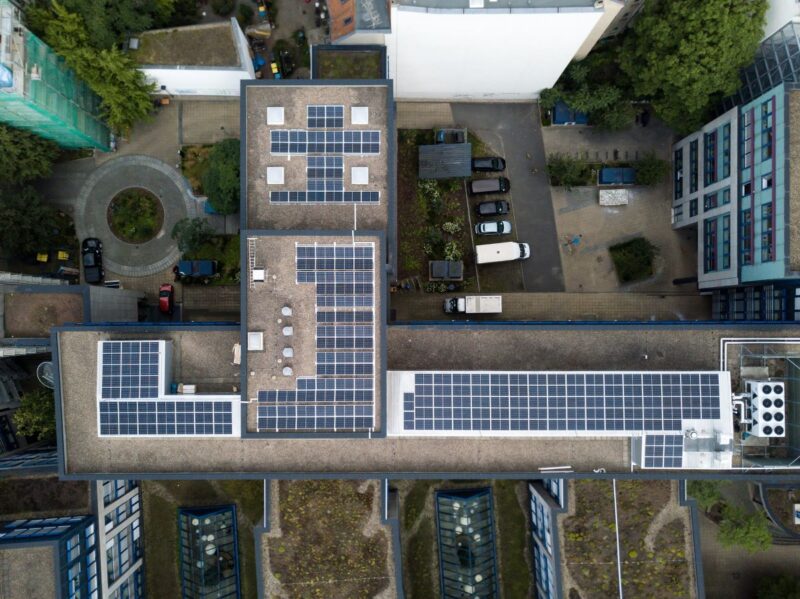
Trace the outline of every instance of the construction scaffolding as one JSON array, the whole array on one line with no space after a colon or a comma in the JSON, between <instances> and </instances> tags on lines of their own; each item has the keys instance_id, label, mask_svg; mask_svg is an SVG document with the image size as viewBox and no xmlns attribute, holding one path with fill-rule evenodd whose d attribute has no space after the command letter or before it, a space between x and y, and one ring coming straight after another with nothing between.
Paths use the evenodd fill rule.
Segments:
<instances>
[{"instance_id":1,"label":"construction scaffolding","mask_svg":"<svg viewBox=\"0 0 800 599\"><path fill-rule=\"evenodd\" d=\"M65 64L64 60L33 34L26 30L20 19L19 10L6 0L0 0L0 95L0 122L19 128L29 130L66 148L96 148L105 151L109 150L110 130L101 120L100 98Z\"/></svg>"}]
</instances>

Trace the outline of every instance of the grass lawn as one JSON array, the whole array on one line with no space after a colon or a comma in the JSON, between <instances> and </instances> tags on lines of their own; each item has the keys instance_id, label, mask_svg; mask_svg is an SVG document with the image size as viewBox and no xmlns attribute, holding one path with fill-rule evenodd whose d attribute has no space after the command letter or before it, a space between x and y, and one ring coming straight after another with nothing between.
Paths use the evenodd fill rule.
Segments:
<instances>
[{"instance_id":1,"label":"grass lawn","mask_svg":"<svg viewBox=\"0 0 800 599\"><path fill-rule=\"evenodd\" d=\"M131 188L121 192L114 197L109 205L107 212L108 223L114 235L125 242L134 244L149 241L159 233L163 225L164 215L163 207L157 197L145 189Z\"/></svg>"},{"instance_id":2,"label":"grass lawn","mask_svg":"<svg viewBox=\"0 0 800 599\"><path fill-rule=\"evenodd\" d=\"M261 523L264 506L257 506L257 497L263 498L263 481L221 481L216 483L199 481L142 481L144 547L147 563L145 570L147 587L158 590L159 597L177 597L181 595L177 515L177 510L182 507L214 506L236 504L240 576L243 598L253 599L257 596L256 581L256 562L253 527Z\"/></svg>"},{"instance_id":3,"label":"grass lawn","mask_svg":"<svg viewBox=\"0 0 800 599\"><path fill-rule=\"evenodd\" d=\"M38 513L61 515L87 514L91 512L89 496L89 483L85 481L67 481L61 482L55 477L35 478L17 478L0 480L0 512L3 516L28 514L32 517Z\"/></svg>"},{"instance_id":4,"label":"grass lawn","mask_svg":"<svg viewBox=\"0 0 800 599\"><path fill-rule=\"evenodd\" d=\"M239 235L230 236L215 236L196 251L185 255L186 260L199 260L206 259L218 261L220 276L210 280L212 285L239 285L240 261Z\"/></svg>"},{"instance_id":5,"label":"grass lawn","mask_svg":"<svg viewBox=\"0 0 800 599\"><path fill-rule=\"evenodd\" d=\"M436 538L433 519L425 519L420 525L415 533L408 540L404 564L406 571L411 574L405 587L408 599L426 599L432 596L431 591L439 588L438 571L436 573L437 580L433 577L438 561L434 561L434 549L436 542Z\"/></svg>"},{"instance_id":6,"label":"grass lawn","mask_svg":"<svg viewBox=\"0 0 800 599\"><path fill-rule=\"evenodd\" d=\"M351 599L365 599L374 597L392 582L387 575L387 539L379 533L367 538L363 531L372 513L374 497L373 488L364 493L358 493L359 481L280 481L280 496L279 501L281 538L267 538L272 572L283 584L283 590L289 597L298 599L340 597Z\"/></svg>"},{"instance_id":7,"label":"grass lawn","mask_svg":"<svg viewBox=\"0 0 800 599\"><path fill-rule=\"evenodd\" d=\"M213 145L188 145L181 148L181 171L184 177L188 180L193 191L197 195L203 195L202 180L202 176L205 171L207 165L207 161Z\"/></svg>"},{"instance_id":8,"label":"grass lawn","mask_svg":"<svg viewBox=\"0 0 800 599\"><path fill-rule=\"evenodd\" d=\"M518 597L523 598L529 595L532 579L530 566L526 558L529 545L528 517L520 504L517 494L518 487L525 486L524 482L509 480L495 480L493 484L496 525L498 534L499 576L501 596L509 599Z\"/></svg>"},{"instance_id":9,"label":"grass lawn","mask_svg":"<svg viewBox=\"0 0 800 599\"><path fill-rule=\"evenodd\" d=\"M382 75L381 53L377 51L357 51L321 50L316 53L318 73L320 79L380 79Z\"/></svg>"},{"instance_id":10,"label":"grass lawn","mask_svg":"<svg viewBox=\"0 0 800 599\"><path fill-rule=\"evenodd\" d=\"M611 246L609 250L619 279L622 284L649 278L654 274L653 261L659 249L642 236L623 243Z\"/></svg>"}]
</instances>

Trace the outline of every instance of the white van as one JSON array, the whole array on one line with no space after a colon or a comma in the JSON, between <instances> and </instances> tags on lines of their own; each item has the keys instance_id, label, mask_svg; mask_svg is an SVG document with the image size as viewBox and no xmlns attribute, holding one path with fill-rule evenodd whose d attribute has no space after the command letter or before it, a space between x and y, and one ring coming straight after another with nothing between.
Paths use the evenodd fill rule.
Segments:
<instances>
[{"instance_id":1,"label":"white van","mask_svg":"<svg viewBox=\"0 0 800 599\"><path fill-rule=\"evenodd\" d=\"M477 264L482 264L526 259L530 257L530 247L528 243L508 242L502 243L476 245Z\"/></svg>"}]
</instances>

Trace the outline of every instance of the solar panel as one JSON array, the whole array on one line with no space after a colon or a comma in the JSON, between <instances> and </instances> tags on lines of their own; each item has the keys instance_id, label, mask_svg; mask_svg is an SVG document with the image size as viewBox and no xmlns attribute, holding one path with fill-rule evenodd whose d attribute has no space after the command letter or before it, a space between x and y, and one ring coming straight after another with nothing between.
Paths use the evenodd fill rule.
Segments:
<instances>
[{"instance_id":1,"label":"solar panel","mask_svg":"<svg viewBox=\"0 0 800 599\"><path fill-rule=\"evenodd\" d=\"M376 203L380 202L380 196L379 192L373 191L337 191L315 192L314 193L303 191L270 191L270 202L275 203Z\"/></svg>"},{"instance_id":2,"label":"solar panel","mask_svg":"<svg viewBox=\"0 0 800 599\"><path fill-rule=\"evenodd\" d=\"M679 434L677 435L650 434L645 436L644 455L644 468L681 468L683 464L683 436Z\"/></svg>"},{"instance_id":3,"label":"solar panel","mask_svg":"<svg viewBox=\"0 0 800 599\"><path fill-rule=\"evenodd\" d=\"M718 419L720 415L720 395L719 375L712 373L581 373L526 372L498 373L453 372L449 373L414 373L414 391L403 395L403 421L405 430L488 431L680 431L684 419Z\"/></svg>"},{"instance_id":4,"label":"solar panel","mask_svg":"<svg viewBox=\"0 0 800 599\"><path fill-rule=\"evenodd\" d=\"M296 283L315 285L316 309L316 377L297 379L297 389L288 391L264 390L258 392L257 425L259 430L367 430L373 427L374 405L375 344L374 335L374 243L356 243L351 245L333 244L296 245Z\"/></svg>"},{"instance_id":5,"label":"solar panel","mask_svg":"<svg viewBox=\"0 0 800 599\"><path fill-rule=\"evenodd\" d=\"M344 125L344 105L309 105L307 108L307 123L309 128L342 128Z\"/></svg>"},{"instance_id":6,"label":"solar panel","mask_svg":"<svg viewBox=\"0 0 800 599\"><path fill-rule=\"evenodd\" d=\"M159 348L159 341L103 341L101 345L102 351L101 374L101 389L100 398L105 399L127 399L154 398L159 395L158 374Z\"/></svg>"},{"instance_id":7,"label":"solar panel","mask_svg":"<svg viewBox=\"0 0 800 599\"><path fill-rule=\"evenodd\" d=\"M100 434L104 436L125 436L228 435L232 434L232 404L228 401L166 401L135 401L101 402L99 406L100 412Z\"/></svg>"},{"instance_id":8,"label":"solar panel","mask_svg":"<svg viewBox=\"0 0 800 599\"><path fill-rule=\"evenodd\" d=\"M308 131L300 129L282 130L274 129L270 131L270 153L277 155L330 154L359 155L375 155L380 154L380 142L381 134L380 130L328 131Z\"/></svg>"}]
</instances>

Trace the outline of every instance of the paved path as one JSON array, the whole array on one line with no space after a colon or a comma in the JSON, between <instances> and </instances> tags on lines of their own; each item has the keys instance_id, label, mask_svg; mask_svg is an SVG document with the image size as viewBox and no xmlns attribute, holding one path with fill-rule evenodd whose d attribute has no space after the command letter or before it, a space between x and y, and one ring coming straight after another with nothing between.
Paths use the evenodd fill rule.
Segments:
<instances>
[{"instance_id":1,"label":"paved path","mask_svg":"<svg viewBox=\"0 0 800 599\"><path fill-rule=\"evenodd\" d=\"M503 313L499 315L468 316L472 319L514 321L663 321L708 320L710 316L710 297L704 296L699 302L697 294L677 295L636 294L628 293L503 293ZM444 314L442 308L444 298L463 294L418 293L398 293L391 296L390 306L398 321L417 320L465 320L466 316Z\"/></svg>"},{"instance_id":2,"label":"paved path","mask_svg":"<svg viewBox=\"0 0 800 599\"><path fill-rule=\"evenodd\" d=\"M182 218L197 216L197 204L184 178L172 167L154 158L145 156L123 156L104 164L89 175L75 200L73 213L78 238L97 237L103 241L105 269L124 276L145 276L158 273L178 261L180 255L177 246L169 235L175 223ZM145 188L159 198L164 210L164 224L158 236L152 240L141 244L128 244L116 238L110 229L107 219L107 210L111 200L118 192L131 187Z\"/></svg>"},{"instance_id":3,"label":"paved path","mask_svg":"<svg viewBox=\"0 0 800 599\"><path fill-rule=\"evenodd\" d=\"M511 182L512 216L516 226L519 240L531 244L531 258L522 262L522 268L526 292L553 292L564 291L564 282L554 213L546 170L546 161L537 104L477 104L452 104L452 110L454 122L469 129L507 160L507 176Z\"/></svg>"}]
</instances>

